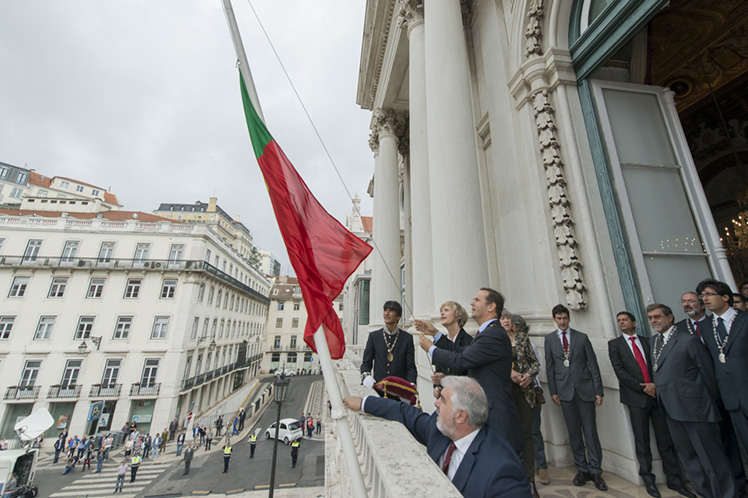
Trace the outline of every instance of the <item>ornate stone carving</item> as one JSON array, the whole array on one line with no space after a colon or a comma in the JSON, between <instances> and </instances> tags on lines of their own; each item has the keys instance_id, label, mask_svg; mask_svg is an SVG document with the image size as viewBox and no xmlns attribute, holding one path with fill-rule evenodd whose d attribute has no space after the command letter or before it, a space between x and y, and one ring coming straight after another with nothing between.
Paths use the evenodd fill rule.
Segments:
<instances>
[{"instance_id":1,"label":"ornate stone carving","mask_svg":"<svg viewBox=\"0 0 748 498\"><path fill-rule=\"evenodd\" d=\"M542 23L544 15L543 0L531 0L529 6L527 17L528 21L525 33L527 40L525 53L528 58L533 57L537 57L542 55L542 48L541 44L542 38Z\"/></svg>"},{"instance_id":2,"label":"ornate stone carving","mask_svg":"<svg viewBox=\"0 0 748 498\"><path fill-rule=\"evenodd\" d=\"M423 0L400 0L398 2L400 9L398 13L398 27L407 31L409 27L420 22L423 22L424 18L424 5Z\"/></svg>"},{"instance_id":3,"label":"ornate stone carving","mask_svg":"<svg viewBox=\"0 0 748 498\"><path fill-rule=\"evenodd\" d=\"M374 140L378 146L381 135L386 134L391 134L396 137L398 144L398 150L402 156L408 155L409 145L409 124L407 112L397 112L391 109L376 109L373 113L370 128L372 131L369 141L371 147Z\"/></svg>"},{"instance_id":4,"label":"ornate stone carving","mask_svg":"<svg viewBox=\"0 0 748 498\"><path fill-rule=\"evenodd\" d=\"M472 5L472 0L460 0L460 4L463 24L463 27L467 29L471 28L473 16Z\"/></svg>"},{"instance_id":5,"label":"ornate stone carving","mask_svg":"<svg viewBox=\"0 0 748 498\"><path fill-rule=\"evenodd\" d=\"M535 117L541 155L546 176L547 193L551 211L551 216L563 283L566 294L566 302L572 310L586 309L585 286L582 273L582 266L577 249L578 245L575 235L573 222L564 174L564 166L561 156L555 120L555 110L552 105L547 90L541 90L532 95L533 112Z\"/></svg>"}]
</instances>

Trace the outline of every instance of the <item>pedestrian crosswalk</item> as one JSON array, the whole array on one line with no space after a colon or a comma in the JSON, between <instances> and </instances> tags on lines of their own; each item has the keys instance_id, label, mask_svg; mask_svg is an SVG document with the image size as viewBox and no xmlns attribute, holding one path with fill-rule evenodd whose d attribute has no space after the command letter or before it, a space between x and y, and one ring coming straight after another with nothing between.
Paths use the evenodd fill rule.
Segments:
<instances>
[{"instance_id":1,"label":"pedestrian crosswalk","mask_svg":"<svg viewBox=\"0 0 748 498\"><path fill-rule=\"evenodd\" d=\"M166 470L172 466L174 462L151 462L143 461L136 475L135 483L130 483L130 470L128 469L122 493L113 495L116 479L116 465L105 465L101 473L87 472L83 473L77 472L73 474L76 480L67 484L58 491L51 494L49 498L66 498L116 496L124 498L133 498L140 493L155 479Z\"/></svg>"}]
</instances>

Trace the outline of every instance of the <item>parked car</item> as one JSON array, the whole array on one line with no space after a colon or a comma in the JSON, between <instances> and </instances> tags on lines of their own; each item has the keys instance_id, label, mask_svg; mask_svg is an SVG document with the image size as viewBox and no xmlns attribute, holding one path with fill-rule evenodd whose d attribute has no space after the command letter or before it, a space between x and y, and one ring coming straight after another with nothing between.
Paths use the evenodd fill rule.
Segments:
<instances>
[{"instance_id":1,"label":"parked car","mask_svg":"<svg viewBox=\"0 0 748 498\"><path fill-rule=\"evenodd\" d=\"M291 418L287 418L280 421L280 427L278 433L278 440L282 440L286 445L290 444L293 440L303 438L303 430L298 420ZM272 423L265 432L267 440L268 439L275 437L276 427L276 422Z\"/></svg>"},{"instance_id":2,"label":"parked car","mask_svg":"<svg viewBox=\"0 0 748 498\"><path fill-rule=\"evenodd\" d=\"M291 376L295 376L295 371L286 369L285 371L279 368L275 371L275 375L277 376L281 376L281 374L283 374L287 377Z\"/></svg>"}]
</instances>

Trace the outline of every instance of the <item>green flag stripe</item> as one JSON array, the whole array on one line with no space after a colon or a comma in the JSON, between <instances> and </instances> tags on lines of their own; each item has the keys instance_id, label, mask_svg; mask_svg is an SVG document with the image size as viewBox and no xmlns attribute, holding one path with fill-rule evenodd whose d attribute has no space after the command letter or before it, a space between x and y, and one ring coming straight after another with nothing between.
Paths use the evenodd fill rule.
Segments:
<instances>
[{"instance_id":1,"label":"green flag stripe","mask_svg":"<svg viewBox=\"0 0 748 498\"><path fill-rule=\"evenodd\" d=\"M265 147L274 140L257 113L248 94L243 78L240 71L241 93L246 119L251 140L256 158L258 159L263 155Z\"/></svg>"}]
</instances>

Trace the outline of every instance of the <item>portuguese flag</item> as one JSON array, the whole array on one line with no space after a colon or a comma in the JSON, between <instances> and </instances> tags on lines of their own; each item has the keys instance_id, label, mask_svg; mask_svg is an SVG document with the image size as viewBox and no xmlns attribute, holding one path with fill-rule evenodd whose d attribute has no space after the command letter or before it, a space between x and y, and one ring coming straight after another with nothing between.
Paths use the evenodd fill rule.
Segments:
<instances>
[{"instance_id":1,"label":"portuguese flag","mask_svg":"<svg viewBox=\"0 0 748 498\"><path fill-rule=\"evenodd\" d=\"M323 326L332 359L340 359L345 351L345 340L341 324L331 302L340 294L346 281L372 250L370 246L351 233L322 207L269 132L255 110L248 93L243 78L241 78L241 91L245 114L253 149L265 181L279 227L300 286L308 315L304 336L305 342L317 353L313 335L319 327Z\"/></svg>"}]
</instances>

